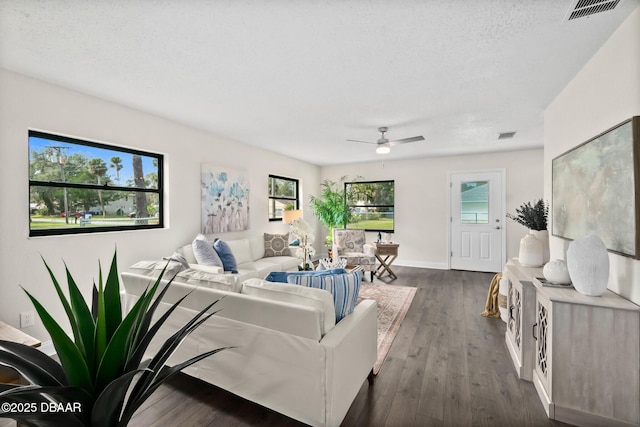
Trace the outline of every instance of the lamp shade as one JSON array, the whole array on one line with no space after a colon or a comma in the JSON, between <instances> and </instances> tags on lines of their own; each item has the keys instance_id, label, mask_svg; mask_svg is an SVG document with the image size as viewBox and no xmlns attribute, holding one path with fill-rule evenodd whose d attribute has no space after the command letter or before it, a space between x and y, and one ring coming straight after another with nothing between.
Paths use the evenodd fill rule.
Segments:
<instances>
[{"instance_id":1,"label":"lamp shade","mask_svg":"<svg viewBox=\"0 0 640 427\"><path fill-rule=\"evenodd\" d=\"M298 219L302 218L302 211L300 210L287 210L283 211L283 222L289 224Z\"/></svg>"}]
</instances>

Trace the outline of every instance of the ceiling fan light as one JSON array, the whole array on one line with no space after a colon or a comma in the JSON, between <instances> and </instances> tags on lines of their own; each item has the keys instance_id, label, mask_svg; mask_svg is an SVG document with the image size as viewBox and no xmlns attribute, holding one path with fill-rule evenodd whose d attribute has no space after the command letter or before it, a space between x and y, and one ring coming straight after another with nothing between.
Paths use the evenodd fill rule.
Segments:
<instances>
[{"instance_id":1,"label":"ceiling fan light","mask_svg":"<svg viewBox=\"0 0 640 427\"><path fill-rule=\"evenodd\" d=\"M390 147L386 146L378 146L376 149L376 153L379 154L386 154L390 153Z\"/></svg>"}]
</instances>

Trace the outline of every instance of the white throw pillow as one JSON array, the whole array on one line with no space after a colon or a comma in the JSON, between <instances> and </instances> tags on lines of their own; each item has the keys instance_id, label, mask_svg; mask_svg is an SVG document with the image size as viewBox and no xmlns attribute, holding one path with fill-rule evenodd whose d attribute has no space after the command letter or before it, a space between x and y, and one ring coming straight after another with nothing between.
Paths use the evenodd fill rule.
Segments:
<instances>
[{"instance_id":1,"label":"white throw pillow","mask_svg":"<svg viewBox=\"0 0 640 427\"><path fill-rule=\"evenodd\" d=\"M270 282L259 279L249 279L243 282L241 293L277 301L297 304L320 309L323 314L321 329L322 336L330 331L335 325L335 309L332 295L325 290L306 287L276 282Z\"/></svg>"},{"instance_id":2,"label":"white throw pillow","mask_svg":"<svg viewBox=\"0 0 640 427\"><path fill-rule=\"evenodd\" d=\"M222 261L213 247L213 243L208 240L203 234L199 234L192 243L194 255L196 259L198 264L205 265L217 266L222 267L223 265Z\"/></svg>"}]
</instances>

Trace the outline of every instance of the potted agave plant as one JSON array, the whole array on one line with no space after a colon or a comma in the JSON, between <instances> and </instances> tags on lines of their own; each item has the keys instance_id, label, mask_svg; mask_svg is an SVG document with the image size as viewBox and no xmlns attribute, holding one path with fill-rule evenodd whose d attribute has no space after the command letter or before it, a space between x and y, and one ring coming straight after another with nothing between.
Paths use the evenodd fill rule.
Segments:
<instances>
[{"instance_id":1,"label":"potted agave plant","mask_svg":"<svg viewBox=\"0 0 640 427\"><path fill-rule=\"evenodd\" d=\"M25 290L52 339L60 363L36 349L22 344L0 340L0 364L14 368L28 381L30 385L0 384L0 417L14 419L20 423L31 426L81 426L104 427L126 426L135 412L162 383L185 368L222 350L216 349L195 356L174 366L165 366L166 362L178 346L187 336L216 312L208 312L217 301L213 302L195 316L164 343L156 355L149 360L142 360L152 338L186 295L153 323L152 319L155 311L172 282L160 289L163 273L141 296L126 315L122 314L116 257L115 253L105 282L100 269L98 286L93 285L93 299L91 307L87 305L70 273L66 268L69 298L67 299L49 266L45 264L70 323L73 337L69 337L38 300Z\"/></svg>"}]
</instances>

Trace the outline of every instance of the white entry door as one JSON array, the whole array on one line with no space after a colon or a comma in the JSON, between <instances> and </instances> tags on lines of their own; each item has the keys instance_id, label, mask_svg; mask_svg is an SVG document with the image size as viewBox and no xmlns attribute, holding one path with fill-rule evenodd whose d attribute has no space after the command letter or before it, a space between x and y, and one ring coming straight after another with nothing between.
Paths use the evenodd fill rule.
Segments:
<instances>
[{"instance_id":1,"label":"white entry door","mask_svg":"<svg viewBox=\"0 0 640 427\"><path fill-rule=\"evenodd\" d=\"M505 257L504 253L505 231L503 222L505 217L504 206L504 170L466 173L450 173L450 245L451 249L449 266L453 269L492 272L502 272L504 265Z\"/></svg>"}]
</instances>

